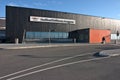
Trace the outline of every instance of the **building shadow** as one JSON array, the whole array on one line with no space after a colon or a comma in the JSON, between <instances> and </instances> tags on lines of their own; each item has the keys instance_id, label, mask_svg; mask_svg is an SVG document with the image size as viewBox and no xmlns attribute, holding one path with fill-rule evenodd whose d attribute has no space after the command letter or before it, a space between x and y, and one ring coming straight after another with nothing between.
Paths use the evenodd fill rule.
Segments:
<instances>
[{"instance_id":1,"label":"building shadow","mask_svg":"<svg viewBox=\"0 0 120 80\"><path fill-rule=\"evenodd\" d=\"M69 56L43 56L31 55L16 55L20 57L33 58L60 58L71 57Z\"/></svg>"}]
</instances>

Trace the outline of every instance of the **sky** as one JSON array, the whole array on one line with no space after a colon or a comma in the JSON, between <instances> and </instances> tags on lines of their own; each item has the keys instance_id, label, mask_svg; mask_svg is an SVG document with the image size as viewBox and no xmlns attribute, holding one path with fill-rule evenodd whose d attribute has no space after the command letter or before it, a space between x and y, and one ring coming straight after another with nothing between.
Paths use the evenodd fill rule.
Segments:
<instances>
[{"instance_id":1,"label":"sky","mask_svg":"<svg viewBox=\"0 0 120 80\"><path fill-rule=\"evenodd\" d=\"M120 0L0 0L0 17L5 17L5 7L6 5L13 6L25 7L30 8L35 8L39 9L52 10L66 12L81 14L83 14L97 16L111 18L120 19Z\"/></svg>"}]
</instances>

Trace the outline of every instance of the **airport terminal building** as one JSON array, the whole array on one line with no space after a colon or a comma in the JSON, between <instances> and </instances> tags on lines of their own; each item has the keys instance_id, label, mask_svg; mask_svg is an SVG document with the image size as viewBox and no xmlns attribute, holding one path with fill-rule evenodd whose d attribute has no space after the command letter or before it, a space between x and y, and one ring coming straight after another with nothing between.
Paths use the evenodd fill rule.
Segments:
<instances>
[{"instance_id":1,"label":"airport terminal building","mask_svg":"<svg viewBox=\"0 0 120 80\"><path fill-rule=\"evenodd\" d=\"M6 6L6 39L11 42L15 42L16 37L17 38L19 39L19 43L26 42L33 42L46 43L50 42L55 43L70 43L74 42L81 43L85 42L86 43L99 43L101 42L103 37L105 37L107 43L108 42L109 42L118 38L120 36L116 36L116 32L120 32L120 20L107 18L105 17L93 16L81 14L72 13L56 11L49 10L37 9L28 8L20 7Z\"/></svg>"}]
</instances>

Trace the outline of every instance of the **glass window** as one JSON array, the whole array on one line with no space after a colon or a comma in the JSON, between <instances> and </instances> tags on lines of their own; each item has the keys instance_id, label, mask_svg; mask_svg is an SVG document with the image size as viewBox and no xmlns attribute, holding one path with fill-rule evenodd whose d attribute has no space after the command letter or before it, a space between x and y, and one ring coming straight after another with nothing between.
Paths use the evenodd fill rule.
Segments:
<instances>
[{"instance_id":1,"label":"glass window","mask_svg":"<svg viewBox=\"0 0 120 80\"><path fill-rule=\"evenodd\" d=\"M68 33L66 32L26 32L26 39L35 39L48 38L68 38Z\"/></svg>"},{"instance_id":2,"label":"glass window","mask_svg":"<svg viewBox=\"0 0 120 80\"><path fill-rule=\"evenodd\" d=\"M5 38L5 31L0 31L0 39Z\"/></svg>"}]
</instances>

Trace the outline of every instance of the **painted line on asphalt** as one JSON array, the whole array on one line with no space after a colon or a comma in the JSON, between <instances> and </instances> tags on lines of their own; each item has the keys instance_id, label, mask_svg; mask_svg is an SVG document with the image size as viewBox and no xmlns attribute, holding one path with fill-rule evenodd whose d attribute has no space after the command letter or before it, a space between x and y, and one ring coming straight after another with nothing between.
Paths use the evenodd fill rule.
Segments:
<instances>
[{"instance_id":1,"label":"painted line on asphalt","mask_svg":"<svg viewBox=\"0 0 120 80\"><path fill-rule=\"evenodd\" d=\"M93 52L91 53L87 53L76 55L69 57L64 58L50 62L40 65L29 68L19 71L13 73L0 77L0 79L6 78L12 76L16 75L17 74L21 73L34 69L38 68L51 64L55 63L66 60L80 56L83 56L95 53L97 52Z\"/></svg>"},{"instance_id":2,"label":"painted line on asphalt","mask_svg":"<svg viewBox=\"0 0 120 80\"><path fill-rule=\"evenodd\" d=\"M88 62L96 60L101 60L106 58L110 58L110 56L108 57L96 58L84 60L77 61L64 64L59 65L46 68L38 70L24 74L17 76L7 79L5 80L12 80L16 79L30 75L41 72L53 69L62 67L71 65L79 63Z\"/></svg>"},{"instance_id":3,"label":"painted line on asphalt","mask_svg":"<svg viewBox=\"0 0 120 80\"><path fill-rule=\"evenodd\" d=\"M54 47L61 47L74 46L81 46L77 44L66 44L64 45L49 45L37 46L28 46L16 47L8 47L3 49L26 49L37 48L41 48Z\"/></svg>"}]
</instances>

